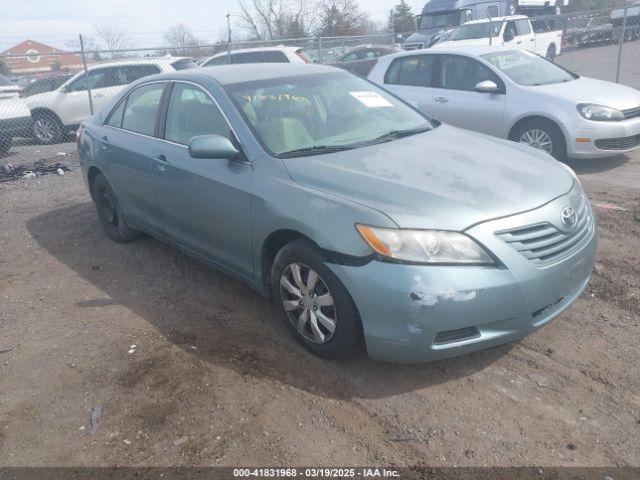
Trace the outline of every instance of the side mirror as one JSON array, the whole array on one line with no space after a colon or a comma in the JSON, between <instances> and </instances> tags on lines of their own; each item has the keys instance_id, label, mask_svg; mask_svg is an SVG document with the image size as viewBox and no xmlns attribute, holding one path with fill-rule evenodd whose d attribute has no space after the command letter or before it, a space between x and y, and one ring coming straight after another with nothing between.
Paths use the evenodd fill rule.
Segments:
<instances>
[{"instance_id":1,"label":"side mirror","mask_svg":"<svg viewBox=\"0 0 640 480\"><path fill-rule=\"evenodd\" d=\"M189 141L188 146L189 155L194 158L211 159L223 159L232 160L237 158L240 152L232 143L228 138L218 135L210 134L212 135L201 135L192 137Z\"/></svg>"},{"instance_id":2,"label":"side mirror","mask_svg":"<svg viewBox=\"0 0 640 480\"><path fill-rule=\"evenodd\" d=\"M477 92L484 93L495 93L499 91L499 88L497 84L493 81L489 80L485 80L476 84L475 89Z\"/></svg>"}]
</instances>

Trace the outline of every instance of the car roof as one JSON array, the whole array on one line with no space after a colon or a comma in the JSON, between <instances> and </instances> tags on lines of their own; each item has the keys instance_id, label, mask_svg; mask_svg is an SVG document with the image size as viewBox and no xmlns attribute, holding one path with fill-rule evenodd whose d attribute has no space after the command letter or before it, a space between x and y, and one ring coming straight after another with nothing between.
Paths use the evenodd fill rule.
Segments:
<instances>
[{"instance_id":1,"label":"car roof","mask_svg":"<svg viewBox=\"0 0 640 480\"><path fill-rule=\"evenodd\" d=\"M494 17L490 19L489 18L485 18L474 20L467 22L459 26L463 26L483 23L494 22L510 21L515 20L525 20L530 18L525 15L514 15L512 16Z\"/></svg>"},{"instance_id":2,"label":"car roof","mask_svg":"<svg viewBox=\"0 0 640 480\"><path fill-rule=\"evenodd\" d=\"M273 79L285 77L337 72L345 72L344 70L333 67L313 64L279 63L260 63L258 69L255 64L239 64L215 66L184 70L171 74L173 78L178 78L188 80L195 80L204 76L211 78L220 84L225 85L250 81L257 81Z\"/></svg>"},{"instance_id":3,"label":"car roof","mask_svg":"<svg viewBox=\"0 0 640 480\"><path fill-rule=\"evenodd\" d=\"M87 65L89 69L93 68L129 65L152 64L154 65L159 64L170 64L175 62L190 57L145 57L141 58L137 58L125 59L102 62L98 62Z\"/></svg>"},{"instance_id":4,"label":"car roof","mask_svg":"<svg viewBox=\"0 0 640 480\"><path fill-rule=\"evenodd\" d=\"M231 54L250 52L269 51L283 51L294 52L298 50L303 49L303 47L293 46L288 46L278 45L280 46L258 47L241 49L237 49L231 50ZM223 51L216 54L212 56L206 59L214 58L225 55L229 55L227 51Z\"/></svg>"},{"instance_id":5,"label":"car roof","mask_svg":"<svg viewBox=\"0 0 640 480\"><path fill-rule=\"evenodd\" d=\"M408 56L419 54L437 54L441 53L456 54L470 56L479 56L490 53L502 51L513 51L517 50L512 47L494 46L473 46L455 45L456 42L452 42L448 44L437 44L428 49L411 50L388 55L381 58L390 59L399 57Z\"/></svg>"}]
</instances>

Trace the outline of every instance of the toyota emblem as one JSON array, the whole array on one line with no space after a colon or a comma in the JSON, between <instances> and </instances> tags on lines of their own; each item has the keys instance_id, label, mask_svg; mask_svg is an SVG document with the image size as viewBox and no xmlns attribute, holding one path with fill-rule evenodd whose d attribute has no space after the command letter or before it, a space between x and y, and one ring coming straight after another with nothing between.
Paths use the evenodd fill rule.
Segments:
<instances>
[{"instance_id":1,"label":"toyota emblem","mask_svg":"<svg viewBox=\"0 0 640 480\"><path fill-rule=\"evenodd\" d=\"M563 225L567 228L572 228L576 226L578 219L577 211L571 207L565 207L561 212L561 221Z\"/></svg>"}]
</instances>

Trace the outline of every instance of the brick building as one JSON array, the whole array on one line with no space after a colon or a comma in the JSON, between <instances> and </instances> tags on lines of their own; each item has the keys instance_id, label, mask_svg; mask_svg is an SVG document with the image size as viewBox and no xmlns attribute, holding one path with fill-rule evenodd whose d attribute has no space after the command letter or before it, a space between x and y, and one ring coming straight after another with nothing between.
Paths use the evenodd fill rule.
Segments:
<instances>
[{"instance_id":1,"label":"brick building","mask_svg":"<svg viewBox=\"0 0 640 480\"><path fill-rule=\"evenodd\" d=\"M64 52L58 49L36 41L30 40L25 40L15 46L0 53L0 57L8 55L21 55L21 57L4 57L5 64L13 75L20 74L30 74L50 72L58 69L72 71L76 71L82 68L82 58L78 55Z\"/></svg>"}]
</instances>

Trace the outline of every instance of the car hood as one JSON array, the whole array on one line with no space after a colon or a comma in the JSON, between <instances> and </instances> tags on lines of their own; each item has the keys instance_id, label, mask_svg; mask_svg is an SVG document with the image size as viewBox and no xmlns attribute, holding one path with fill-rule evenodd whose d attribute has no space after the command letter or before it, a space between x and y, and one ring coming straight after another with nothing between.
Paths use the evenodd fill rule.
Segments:
<instances>
[{"instance_id":1,"label":"car hood","mask_svg":"<svg viewBox=\"0 0 640 480\"><path fill-rule=\"evenodd\" d=\"M417 31L412 34L406 39L404 43L408 44L417 43L422 43L426 46L428 46L433 37L436 35L444 33L446 30L442 28L435 28L431 29L426 29Z\"/></svg>"},{"instance_id":2,"label":"car hood","mask_svg":"<svg viewBox=\"0 0 640 480\"><path fill-rule=\"evenodd\" d=\"M545 94L555 96L565 101L568 100L577 103L592 103L606 106L622 110L632 108L636 108L640 106L640 91L633 88L601 80L584 77L581 77L576 80L562 83L538 86L526 87L527 89L538 90Z\"/></svg>"},{"instance_id":3,"label":"car hood","mask_svg":"<svg viewBox=\"0 0 640 480\"><path fill-rule=\"evenodd\" d=\"M24 99L29 107L33 109L41 105L48 105L52 103L56 100L60 93L61 92L57 89L49 92L45 92L29 96Z\"/></svg>"},{"instance_id":4,"label":"car hood","mask_svg":"<svg viewBox=\"0 0 640 480\"><path fill-rule=\"evenodd\" d=\"M534 209L568 192L573 184L573 177L552 157L526 146L445 125L434 130L389 142L336 153L288 159L283 160L292 178L303 185L373 208L387 215L400 227L461 231L477 223Z\"/></svg>"}]
</instances>

